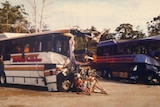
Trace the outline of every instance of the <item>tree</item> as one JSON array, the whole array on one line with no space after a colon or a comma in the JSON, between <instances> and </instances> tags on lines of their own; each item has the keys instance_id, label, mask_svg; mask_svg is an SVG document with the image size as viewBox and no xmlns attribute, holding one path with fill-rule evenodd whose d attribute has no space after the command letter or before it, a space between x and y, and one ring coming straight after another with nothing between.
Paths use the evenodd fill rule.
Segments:
<instances>
[{"instance_id":1,"label":"tree","mask_svg":"<svg viewBox=\"0 0 160 107\"><path fill-rule=\"evenodd\" d=\"M149 22L147 22L147 27L149 36L154 36L160 34L160 15L156 17L155 17Z\"/></svg>"},{"instance_id":2,"label":"tree","mask_svg":"<svg viewBox=\"0 0 160 107\"><path fill-rule=\"evenodd\" d=\"M132 25L128 23L124 24L126 23L122 24L118 27L115 29L117 30L115 30L122 40L123 39L135 39L144 38L145 36L145 35L142 31L141 29L141 31L137 29L138 30L133 30L133 25Z\"/></svg>"},{"instance_id":3,"label":"tree","mask_svg":"<svg viewBox=\"0 0 160 107\"><path fill-rule=\"evenodd\" d=\"M125 24L120 24L120 26L115 29L117 30L115 30L121 37L121 39L129 39L133 37L131 37L131 33L133 30L133 25L132 25L128 23L123 23Z\"/></svg>"},{"instance_id":4,"label":"tree","mask_svg":"<svg viewBox=\"0 0 160 107\"><path fill-rule=\"evenodd\" d=\"M47 1L48 0L27 0L28 2L31 6L33 10L33 16L34 18L33 19L35 32L42 32L43 30L44 29L45 29L49 26L45 24L44 23L44 19L43 21L44 17L45 9ZM52 4L51 2L50 4Z\"/></svg>"},{"instance_id":5,"label":"tree","mask_svg":"<svg viewBox=\"0 0 160 107\"><path fill-rule=\"evenodd\" d=\"M132 32L133 37L131 38L134 39L138 39L146 37L145 36L145 34L141 31L136 30Z\"/></svg>"},{"instance_id":6,"label":"tree","mask_svg":"<svg viewBox=\"0 0 160 107\"><path fill-rule=\"evenodd\" d=\"M109 39L114 39L114 37L115 33L110 33L110 31L109 33L110 29L108 29L104 32L106 33L103 33L100 39L100 41L111 40Z\"/></svg>"},{"instance_id":7,"label":"tree","mask_svg":"<svg viewBox=\"0 0 160 107\"><path fill-rule=\"evenodd\" d=\"M0 9L0 15L1 13L0 20L0 33L7 32L13 32L17 33L24 32L28 32L28 28L29 24L27 20L26 21L26 16L29 14L25 12L24 5L11 6L11 4L7 1L3 3L1 3L2 7Z\"/></svg>"}]
</instances>

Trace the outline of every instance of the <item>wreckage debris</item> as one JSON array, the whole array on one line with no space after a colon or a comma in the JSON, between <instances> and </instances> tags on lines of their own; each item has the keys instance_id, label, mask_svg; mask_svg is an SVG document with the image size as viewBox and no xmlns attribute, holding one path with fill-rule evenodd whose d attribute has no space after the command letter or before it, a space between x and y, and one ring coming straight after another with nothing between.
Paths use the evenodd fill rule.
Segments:
<instances>
[{"instance_id":1,"label":"wreckage debris","mask_svg":"<svg viewBox=\"0 0 160 107\"><path fill-rule=\"evenodd\" d=\"M74 78L74 86L75 84L77 94L79 94L92 95L90 94L95 92L95 89L98 89L100 93L108 95L108 94L105 89L104 89L100 86L99 81L96 77L96 73L95 70L94 70L89 67L85 68L86 67L81 67L79 72L75 73Z\"/></svg>"}]
</instances>

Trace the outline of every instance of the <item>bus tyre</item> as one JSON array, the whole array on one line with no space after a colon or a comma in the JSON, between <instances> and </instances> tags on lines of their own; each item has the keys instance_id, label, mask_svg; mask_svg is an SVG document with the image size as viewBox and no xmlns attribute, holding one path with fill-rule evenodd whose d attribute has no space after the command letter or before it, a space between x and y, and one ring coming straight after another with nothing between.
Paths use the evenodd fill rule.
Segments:
<instances>
[{"instance_id":1,"label":"bus tyre","mask_svg":"<svg viewBox=\"0 0 160 107\"><path fill-rule=\"evenodd\" d=\"M71 86L71 82L68 80L66 80L64 81L57 85L59 86L57 87L59 92L66 92L70 90Z\"/></svg>"},{"instance_id":2,"label":"bus tyre","mask_svg":"<svg viewBox=\"0 0 160 107\"><path fill-rule=\"evenodd\" d=\"M68 91L71 87L71 82L68 80L67 80L62 83L62 87L61 87L63 91Z\"/></svg>"},{"instance_id":3,"label":"bus tyre","mask_svg":"<svg viewBox=\"0 0 160 107\"><path fill-rule=\"evenodd\" d=\"M4 72L1 72L0 75L0 83L1 85L5 85L6 83L6 77Z\"/></svg>"},{"instance_id":4,"label":"bus tyre","mask_svg":"<svg viewBox=\"0 0 160 107\"><path fill-rule=\"evenodd\" d=\"M107 78L107 71L105 70L103 71L102 72L102 78Z\"/></svg>"},{"instance_id":5,"label":"bus tyre","mask_svg":"<svg viewBox=\"0 0 160 107\"><path fill-rule=\"evenodd\" d=\"M112 74L110 70L108 69L104 70L102 73L102 77L107 79L111 79L112 78Z\"/></svg>"},{"instance_id":6,"label":"bus tyre","mask_svg":"<svg viewBox=\"0 0 160 107\"><path fill-rule=\"evenodd\" d=\"M69 90L71 86L71 82L66 78L69 76L65 76L61 73L60 72L57 76L57 88L59 92L64 92L69 91Z\"/></svg>"},{"instance_id":7,"label":"bus tyre","mask_svg":"<svg viewBox=\"0 0 160 107\"><path fill-rule=\"evenodd\" d=\"M149 74L148 73L147 78L146 84L151 84L153 79L153 75Z\"/></svg>"},{"instance_id":8,"label":"bus tyre","mask_svg":"<svg viewBox=\"0 0 160 107\"><path fill-rule=\"evenodd\" d=\"M110 79L112 78L112 76L111 72L108 72L107 74L107 78Z\"/></svg>"}]
</instances>

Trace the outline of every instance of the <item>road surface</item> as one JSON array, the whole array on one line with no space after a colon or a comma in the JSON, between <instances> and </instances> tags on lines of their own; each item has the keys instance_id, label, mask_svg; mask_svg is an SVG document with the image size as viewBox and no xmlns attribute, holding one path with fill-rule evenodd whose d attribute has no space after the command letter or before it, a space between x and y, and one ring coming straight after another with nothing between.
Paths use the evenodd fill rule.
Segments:
<instances>
[{"instance_id":1,"label":"road surface","mask_svg":"<svg viewBox=\"0 0 160 107\"><path fill-rule=\"evenodd\" d=\"M160 105L160 86L158 85L151 85L135 84L131 84L127 83L110 81L104 80L100 80L100 85L104 88L106 89L109 94L109 95L102 94L98 93L94 93L93 92L91 96L85 95L80 95L74 92L49 92L45 89L37 87L24 86L18 85L8 85L5 87L0 86L0 107L78 107L128 107L159 107Z\"/></svg>"}]
</instances>

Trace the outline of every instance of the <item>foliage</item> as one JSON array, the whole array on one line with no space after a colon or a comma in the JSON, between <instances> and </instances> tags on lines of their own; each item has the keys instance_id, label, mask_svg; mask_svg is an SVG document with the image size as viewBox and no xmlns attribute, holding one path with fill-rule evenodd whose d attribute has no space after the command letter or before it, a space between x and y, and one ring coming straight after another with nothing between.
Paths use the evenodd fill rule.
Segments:
<instances>
[{"instance_id":1,"label":"foliage","mask_svg":"<svg viewBox=\"0 0 160 107\"><path fill-rule=\"evenodd\" d=\"M156 17L155 17L149 22L147 22L147 27L149 36L154 36L160 34L160 15Z\"/></svg>"},{"instance_id":2,"label":"foliage","mask_svg":"<svg viewBox=\"0 0 160 107\"><path fill-rule=\"evenodd\" d=\"M131 35L130 35L133 30L132 27L132 25L128 23L124 24L120 24L120 26L116 28L116 30L115 31L121 35L121 39L126 39L131 38Z\"/></svg>"},{"instance_id":3,"label":"foliage","mask_svg":"<svg viewBox=\"0 0 160 107\"><path fill-rule=\"evenodd\" d=\"M120 26L115 29L117 30L115 30L119 35L121 39L137 39L145 37L145 35L142 31L134 30L133 29L133 25L132 25L128 23L123 23L125 24L120 24Z\"/></svg>"},{"instance_id":4,"label":"foliage","mask_svg":"<svg viewBox=\"0 0 160 107\"><path fill-rule=\"evenodd\" d=\"M72 29L72 32L75 36L75 49L78 50L85 50L90 52L94 52L96 51L97 41L97 40L99 37L100 32L98 31L97 30L94 26L90 26L92 27L89 29L87 29L83 30L76 26L76 28Z\"/></svg>"},{"instance_id":5,"label":"foliage","mask_svg":"<svg viewBox=\"0 0 160 107\"><path fill-rule=\"evenodd\" d=\"M109 40L111 39L115 39L116 34L117 35L121 35L121 38L118 39L135 39L144 38L145 36L145 35L142 31L134 30L133 31L132 25L127 23L128 24L122 24L118 27L116 29L117 33L109 33L110 29L105 29L101 32L97 31L97 29L93 26L92 25L90 29L83 30L79 28L75 30L78 30L75 32L81 32L79 36L79 33L75 34L76 35L77 35L75 39L76 41L76 45L75 49L78 50L87 50L91 52L95 52L96 50L97 44L101 41Z\"/></svg>"},{"instance_id":6,"label":"foliage","mask_svg":"<svg viewBox=\"0 0 160 107\"><path fill-rule=\"evenodd\" d=\"M109 39L114 39L114 35L117 35L114 33L110 33L109 30L101 36L100 41L111 40Z\"/></svg>"},{"instance_id":7,"label":"foliage","mask_svg":"<svg viewBox=\"0 0 160 107\"><path fill-rule=\"evenodd\" d=\"M75 49L78 50L84 50L92 52L95 52L96 50L97 42L96 42L90 38L89 38L86 36L76 36L75 39L75 43L76 41L75 45Z\"/></svg>"},{"instance_id":8,"label":"foliage","mask_svg":"<svg viewBox=\"0 0 160 107\"><path fill-rule=\"evenodd\" d=\"M1 16L0 17L0 30L1 34L3 32L14 32L18 33L23 32L28 32L28 28L27 30L29 23L28 25L28 21L25 18L25 16L29 15L25 12L24 5L11 6L11 4L7 1L3 2L5 3L1 3L2 7L1 5L0 12Z\"/></svg>"}]
</instances>

